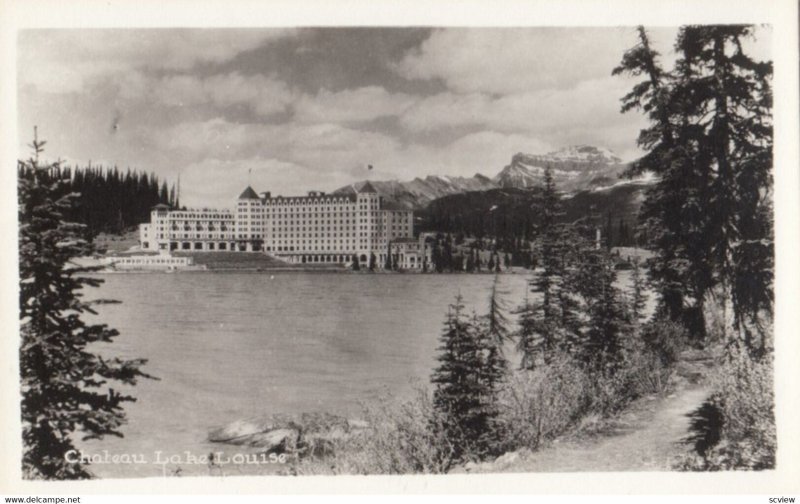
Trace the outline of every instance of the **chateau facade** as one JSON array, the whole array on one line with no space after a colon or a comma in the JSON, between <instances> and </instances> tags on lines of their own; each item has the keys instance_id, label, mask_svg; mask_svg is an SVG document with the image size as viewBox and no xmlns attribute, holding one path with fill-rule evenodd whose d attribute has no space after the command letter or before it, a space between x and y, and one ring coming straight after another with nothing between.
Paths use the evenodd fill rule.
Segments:
<instances>
[{"instance_id":1,"label":"chateau facade","mask_svg":"<svg viewBox=\"0 0 800 504\"><path fill-rule=\"evenodd\" d=\"M373 257L380 269L386 262L387 254L391 254L395 264L402 269L422 269L425 255L425 244L415 244L413 229L413 212L382 198L368 181L356 192L344 194L328 194L312 191L306 196L290 197L272 197L268 191L259 195L250 186L238 197L234 213L228 210L171 210L165 205L158 205L151 211L151 223L140 224L140 246L145 251L201 251L205 252L226 251L266 253L291 263L302 264L317 263L350 264L356 256L363 267L368 267Z\"/></svg>"}]
</instances>

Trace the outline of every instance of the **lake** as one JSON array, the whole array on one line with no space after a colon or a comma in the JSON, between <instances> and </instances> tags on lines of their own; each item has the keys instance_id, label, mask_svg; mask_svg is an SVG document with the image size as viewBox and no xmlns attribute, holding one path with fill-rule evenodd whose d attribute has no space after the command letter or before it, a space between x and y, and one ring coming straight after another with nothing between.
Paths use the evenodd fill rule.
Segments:
<instances>
[{"instance_id":1,"label":"lake","mask_svg":"<svg viewBox=\"0 0 800 504\"><path fill-rule=\"evenodd\" d=\"M435 364L436 349L448 306L460 292L469 311L485 312L494 276L490 274L366 274L279 272L273 273L165 273L104 275L105 284L86 293L89 298L101 297L119 300L121 304L100 306L98 316L93 318L121 331L113 344L98 348L103 355L149 359L143 370L161 380L142 380L136 387L123 389L137 397L137 402L124 404L129 422L121 428L125 437L78 443L83 453L102 458L89 469L100 477L136 477L168 475L179 469L182 475L209 475L208 466L190 458L214 451L231 451L231 447L205 442L209 429L240 419L271 414L319 411L358 417L361 403L385 395L401 398L411 396L415 382L426 385ZM528 276L522 273L498 276L507 306L516 307L523 298ZM114 454L145 458L145 464L107 463ZM264 473L263 467L231 466L226 474ZM176 463L161 464L170 457L176 457Z\"/></svg>"}]
</instances>

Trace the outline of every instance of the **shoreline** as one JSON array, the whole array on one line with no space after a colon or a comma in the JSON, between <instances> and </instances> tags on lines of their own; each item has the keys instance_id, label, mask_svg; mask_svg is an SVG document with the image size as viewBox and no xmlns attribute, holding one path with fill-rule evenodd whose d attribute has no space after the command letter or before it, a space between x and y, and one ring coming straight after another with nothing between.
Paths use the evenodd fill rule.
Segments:
<instances>
[{"instance_id":1,"label":"shoreline","mask_svg":"<svg viewBox=\"0 0 800 504\"><path fill-rule=\"evenodd\" d=\"M279 268L222 268L161 270L151 269L105 270L93 272L93 274L161 274L230 273L274 273L278 272L295 273L325 273L367 275L492 275L499 274L504 275L508 274L515 275L520 273L516 271L488 272L444 272L440 273L430 272L424 273L420 271L389 271L377 270L372 272L368 271L354 271L350 269L334 268L311 268L281 267Z\"/></svg>"}]
</instances>

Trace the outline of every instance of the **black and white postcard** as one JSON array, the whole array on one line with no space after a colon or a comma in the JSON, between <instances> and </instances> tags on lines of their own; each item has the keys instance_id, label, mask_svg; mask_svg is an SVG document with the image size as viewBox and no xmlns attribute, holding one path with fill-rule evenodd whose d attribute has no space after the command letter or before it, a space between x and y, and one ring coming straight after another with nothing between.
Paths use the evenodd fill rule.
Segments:
<instances>
[{"instance_id":1,"label":"black and white postcard","mask_svg":"<svg viewBox=\"0 0 800 504\"><path fill-rule=\"evenodd\" d=\"M788 475L797 469L797 314L797 4L778 0L728 9L723 3L585 2L560 10L555 2L416 5L301 2L311 13L285 3L202 3L128 4L1 4L12 16L4 21L4 122L3 429L3 492L49 493L54 480L118 485L134 493L137 486L288 489L391 475L389 487L420 484L503 491L498 478L509 473L518 492L569 492L569 481L585 481L585 491L755 493L798 492Z\"/></svg>"}]
</instances>

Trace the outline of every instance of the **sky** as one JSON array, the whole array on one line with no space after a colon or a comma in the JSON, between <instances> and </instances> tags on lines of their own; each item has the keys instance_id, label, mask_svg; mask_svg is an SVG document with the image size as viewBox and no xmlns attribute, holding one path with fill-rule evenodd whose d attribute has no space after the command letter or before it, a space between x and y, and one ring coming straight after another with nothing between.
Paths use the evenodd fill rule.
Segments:
<instances>
[{"instance_id":1,"label":"sky","mask_svg":"<svg viewBox=\"0 0 800 504\"><path fill-rule=\"evenodd\" d=\"M371 28L26 30L19 33L18 46L18 117L20 156L28 156L34 124L47 144L46 155L73 165L101 164L152 172L173 183L180 173L182 204L195 207L230 207L246 185L277 195L305 194L308 190L331 191L360 180L407 180L428 175L473 176L476 172L492 177L518 152L542 154L572 145L587 144L606 147L627 161L641 154L636 145L637 132L647 124L639 112L620 114L620 98L632 88L635 79L610 75L625 51L637 42L634 27L602 28ZM675 60L671 50L677 29L650 29L653 44L668 67ZM752 55L769 60L769 30L761 27L749 45Z\"/></svg>"}]
</instances>

